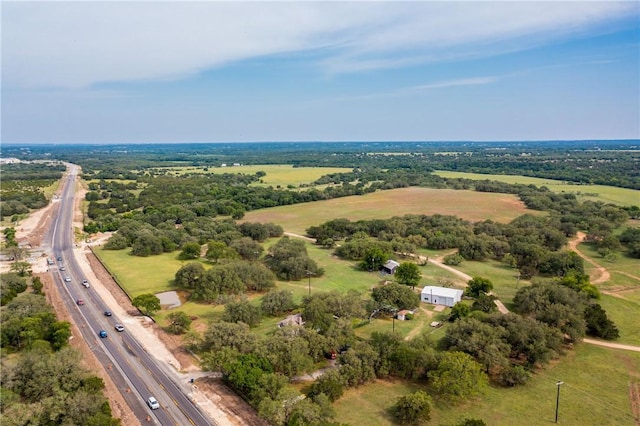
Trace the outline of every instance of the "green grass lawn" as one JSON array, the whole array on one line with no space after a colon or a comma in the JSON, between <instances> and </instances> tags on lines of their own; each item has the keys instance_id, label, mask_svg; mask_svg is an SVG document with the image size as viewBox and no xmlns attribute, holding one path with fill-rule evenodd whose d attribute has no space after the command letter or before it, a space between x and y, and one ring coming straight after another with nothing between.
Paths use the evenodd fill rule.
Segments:
<instances>
[{"instance_id":1,"label":"green grass lawn","mask_svg":"<svg viewBox=\"0 0 640 426\"><path fill-rule=\"evenodd\" d=\"M425 388L417 384L404 382L399 380L378 380L372 383L355 388L347 389L342 397L337 401L333 405L336 410L337 414L336 420L341 423L357 426L363 425L370 426L378 426L395 425L392 417L389 412L389 409L398 398L412 392Z\"/></svg>"},{"instance_id":2,"label":"green grass lawn","mask_svg":"<svg viewBox=\"0 0 640 426\"><path fill-rule=\"evenodd\" d=\"M493 284L494 288L492 292L505 304L510 304L519 288L529 284L528 281L516 279L519 275L518 270L510 267L500 262L490 260L485 262L471 261L464 261L459 265L455 266L455 268L473 277L478 276L489 279Z\"/></svg>"},{"instance_id":3,"label":"green grass lawn","mask_svg":"<svg viewBox=\"0 0 640 426\"><path fill-rule=\"evenodd\" d=\"M560 180L510 175L499 175L470 173L447 171L437 171L433 174L448 178L461 178L475 180L491 180L513 184L535 185L539 187L544 186L548 187L551 191L561 193L563 192L576 194L579 200L589 200L628 206L640 204L640 191L632 189L601 185L583 185L573 184Z\"/></svg>"},{"instance_id":4,"label":"green grass lawn","mask_svg":"<svg viewBox=\"0 0 640 426\"><path fill-rule=\"evenodd\" d=\"M431 425L452 425L466 418L480 418L488 425L523 426L550 424L554 422L557 381L562 381L559 409L559 424L580 426L587 425L634 425L629 398L629 382L640 380L640 353L613 350L582 344L558 361L538 371L527 385L514 388L504 388L490 387L483 399L455 406L436 400ZM379 381L348 390L334 405L337 412L337 421L357 425L395 425L387 411L400 396L424 388L419 385L400 381Z\"/></svg>"},{"instance_id":5,"label":"green grass lawn","mask_svg":"<svg viewBox=\"0 0 640 426\"><path fill-rule=\"evenodd\" d=\"M132 298L145 293L157 293L165 291L176 290L171 284L176 272L185 264L193 261L182 261L177 259L179 252L165 253L156 256L142 257L130 255L130 249L120 250L106 250L99 248L94 252L108 267L109 271L114 275L120 284Z\"/></svg>"}]
</instances>

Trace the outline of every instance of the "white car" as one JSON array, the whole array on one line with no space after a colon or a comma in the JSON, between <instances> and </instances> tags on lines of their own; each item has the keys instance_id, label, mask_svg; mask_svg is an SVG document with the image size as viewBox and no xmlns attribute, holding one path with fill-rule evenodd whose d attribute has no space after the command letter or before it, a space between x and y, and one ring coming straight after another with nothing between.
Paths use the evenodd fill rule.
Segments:
<instances>
[{"instance_id":1,"label":"white car","mask_svg":"<svg viewBox=\"0 0 640 426\"><path fill-rule=\"evenodd\" d=\"M84 279L83 281L82 279L82 284L85 288L89 288L90 286L89 282L87 281L89 280Z\"/></svg>"},{"instance_id":2,"label":"white car","mask_svg":"<svg viewBox=\"0 0 640 426\"><path fill-rule=\"evenodd\" d=\"M125 331L124 330L124 326L121 324L116 324L114 327L116 331L121 332Z\"/></svg>"},{"instance_id":3,"label":"white car","mask_svg":"<svg viewBox=\"0 0 640 426\"><path fill-rule=\"evenodd\" d=\"M67 276L67 277L64 278L64 281L67 282L71 282L71 278Z\"/></svg>"},{"instance_id":4,"label":"white car","mask_svg":"<svg viewBox=\"0 0 640 426\"><path fill-rule=\"evenodd\" d=\"M153 410L159 409L160 407L160 405L158 401L152 396L150 396L146 401L148 406Z\"/></svg>"}]
</instances>

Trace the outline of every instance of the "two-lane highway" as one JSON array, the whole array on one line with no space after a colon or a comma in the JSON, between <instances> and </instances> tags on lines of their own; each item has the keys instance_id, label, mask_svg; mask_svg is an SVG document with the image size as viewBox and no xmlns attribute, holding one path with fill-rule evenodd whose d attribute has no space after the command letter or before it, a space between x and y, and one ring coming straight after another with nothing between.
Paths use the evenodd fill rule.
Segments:
<instances>
[{"instance_id":1,"label":"two-lane highway","mask_svg":"<svg viewBox=\"0 0 640 426\"><path fill-rule=\"evenodd\" d=\"M77 166L71 165L65 182L54 222L48 233L46 240L51 242L51 249L57 262L50 269L65 301L67 308L81 331L82 337L100 360L136 416L144 423L152 418L160 425L211 425L215 423L208 419L172 379L170 372L146 352L142 347L126 330L119 332L114 329L114 325L120 322L115 315L105 317L104 312L109 309L91 285L86 289L81 283L85 278L73 252L74 248L72 222L75 188L78 171ZM154 396L160 403L160 409L151 410L145 402L150 396ZM98 333L101 329L107 331L107 337L101 338ZM65 281L66 276L70 278L70 282ZM78 300L82 300L82 305L78 304ZM65 271L59 270L64 266Z\"/></svg>"}]
</instances>

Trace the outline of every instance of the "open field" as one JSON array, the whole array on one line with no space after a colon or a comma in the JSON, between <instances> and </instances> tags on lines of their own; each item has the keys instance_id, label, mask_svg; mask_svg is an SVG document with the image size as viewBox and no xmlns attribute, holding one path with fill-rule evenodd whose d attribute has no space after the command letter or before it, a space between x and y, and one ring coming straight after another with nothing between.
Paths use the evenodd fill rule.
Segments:
<instances>
[{"instance_id":1,"label":"open field","mask_svg":"<svg viewBox=\"0 0 640 426\"><path fill-rule=\"evenodd\" d=\"M433 174L448 178L461 178L475 180L493 180L506 183L542 186L548 187L551 191L560 193L561 192L577 194L579 200L586 200L599 201L626 206L635 205L640 205L640 191L631 189L600 185L588 185L572 184L565 181L512 175L499 175L470 173L447 171L437 171Z\"/></svg>"},{"instance_id":2,"label":"open field","mask_svg":"<svg viewBox=\"0 0 640 426\"><path fill-rule=\"evenodd\" d=\"M177 270L189 261L176 260L177 252L144 258L131 256L128 249L115 251L99 249L94 250L131 297L144 293L157 293L175 289L170 285ZM328 250L307 242L308 253L325 271L324 276L296 281L276 281L277 288L291 290L297 303L301 303L303 297L312 292L337 290L342 292L352 290L359 292L365 300L372 288L391 277L362 271L357 266L357 262L345 261L332 255L333 250ZM440 320L448 315L448 310L444 312L434 312L431 306L423 305L423 311L419 311L413 321L395 321L396 332L405 337L411 332L413 336L422 330L430 331L429 322L436 320ZM214 319L219 319L224 308L220 306L186 301L181 307L176 309L198 318L197 323L206 323ZM423 278L414 291L419 292L424 285L437 284L448 284L460 282L456 276L445 270L432 266L421 267ZM374 331L392 330L393 325L391 319L373 319L371 323L358 327L357 334L367 338ZM282 318L265 318L255 331L259 334L268 333L274 330L275 324ZM171 311L163 309L154 316L160 324L164 325L164 319ZM248 294L247 296L254 304L259 304L263 294ZM271 239L264 243L267 247L278 240Z\"/></svg>"},{"instance_id":3,"label":"open field","mask_svg":"<svg viewBox=\"0 0 640 426\"><path fill-rule=\"evenodd\" d=\"M156 256L142 257L130 255L130 249L120 250L106 250L99 248L94 250L95 254L107 265L110 272L125 289L131 298L146 293L157 293L176 289L170 286L177 270L190 261L183 261L176 259L179 252L165 253Z\"/></svg>"},{"instance_id":4,"label":"open field","mask_svg":"<svg viewBox=\"0 0 640 426\"><path fill-rule=\"evenodd\" d=\"M609 262L603 259L597 252L595 245L590 243L580 243L577 248L584 254L608 270L610 274L610 280L596 285L604 294L599 302L617 326L620 332L620 337L615 342L625 344L640 345L640 328L637 323L640 316L640 260L631 258L621 253L615 261ZM585 261L585 271L590 274L596 267Z\"/></svg>"},{"instance_id":5,"label":"open field","mask_svg":"<svg viewBox=\"0 0 640 426\"><path fill-rule=\"evenodd\" d=\"M500 262L493 260L488 260L483 262L473 261L464 261L455 268L473 277L478 276L490 279L494 286L493 292L501 301L507 305L511 304L513 298L520 287L528 285L530 282L523 280L518 280L519 273L517 269L512 268Z\"/></svg>"},{"instance_id":6,"label":"open field","mask_svg":"<svg viewBox=\"0 0 640 426\"><path fill-rule=\"evenodd\" d=\"M457 406L451 406L440 401L435 401L436 406L430 424L452 425L466 418L481 418L489 425L522 426L550 424L554 422L556 395L556 381L562 381L559 409L559 424L580 426L585 425L633 425L634 421L630 408L629 391L629 382L640 380L640 353L613 350L582 344L559 361L537 372L527 385L514 388L489 388L482 400ZM357 425L385 426L394 424L386 411L394 404L398 397L419 389L418 385L395 381L379 381L350 389L334 405L337 411L337 421Z\"/></svg>"},{"instance_id":7,"label":"open field","mask_svg":"<svg viewBox=\"0 0 640 426\"><path fill-rule=\"evenodd\" d=\"M220 174L227 173L253 175L260 171L267 173L257 185L263 186L286 187L289 185L296 187L302 184L310 184L322 176L333 173L342 173L351 172L352 168L320 167L297 167L295 168L291 165L252 165L232 166L230 165L226 167L208 167L205 171L205 167L178 167L158 168L169 171L176 175L180 175L188 173L205 173Z\"/></svg>"},{"instance_id":8,"label":"open field","mask_svg":"<svg viewBox=\"0 0 640 426\"><path fill-rule=\"evenodd\" d=\"M360 196L352 196L300 204L263 209L245 213L244 221L265 223L270 222L278 224L287 231L302 234L311 226L320 224L332 219L345 218L352 220L387 218L409 214L442 215L453 215L471 221L490 219L499 222L508 222L525 213L536 214L544 213L527 209L515 195L492 193L483 193L472 191L411 187L377 192Z\"/></svg>"}]
</instances>

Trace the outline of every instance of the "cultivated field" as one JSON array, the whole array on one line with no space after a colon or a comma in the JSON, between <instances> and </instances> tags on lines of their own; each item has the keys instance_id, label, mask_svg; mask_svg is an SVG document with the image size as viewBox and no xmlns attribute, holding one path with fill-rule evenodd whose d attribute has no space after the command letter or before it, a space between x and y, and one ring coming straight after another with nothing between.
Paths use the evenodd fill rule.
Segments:
<instances>
[{"instance_id":1,"label":"cultivated field","mask_svg":"<svg viewBox=\"0 0 640 426\"><path fill-rule=\"evenodd\" d=\"M543 213L527 209L515 195L492 193L482 193L473 191L411 187L377 192L360 196L353 196L321 201L263 209L246 213L244 221L265 223L270 222L278 224L289 232L304 234L307 228L338 218L347 218L351 220L387 218L409 214L444 215L453 215L471 221L490 219L499 222L508 222L524 213L539 214Z\"/></svg>"},{"instance_id":2,"label":"cultivated field","mask_svg":"<svg viewBox=\"0 0 640 426\"><path fill-rule=\"evenodd\" d=\"M539 187L544 186L548 187L551 191L561 193L563 192L576 194L580 200L590 200L627 206L634 205L640 205L640 191L631 189L600 185L589 185L573 184L565 181L541 178L510 175L497 175L470 173L447 171L437 171L433 174L448 178L461 178L475 180L491 180L513 184L535 185Z\"/></svg>"}]
</instances>

